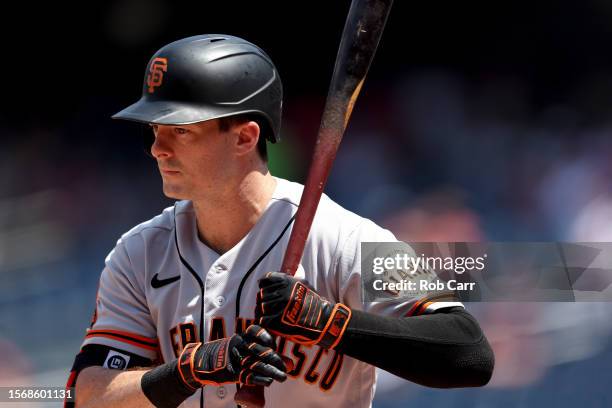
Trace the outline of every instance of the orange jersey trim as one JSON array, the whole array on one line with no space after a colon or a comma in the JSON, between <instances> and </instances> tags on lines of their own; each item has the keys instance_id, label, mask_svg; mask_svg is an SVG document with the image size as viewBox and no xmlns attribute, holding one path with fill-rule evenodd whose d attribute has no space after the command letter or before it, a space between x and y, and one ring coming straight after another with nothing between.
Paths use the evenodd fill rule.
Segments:
<instances>
[{"instance_id":1,"label":"orange jersey trim","mask_svg":"<svg viewBox=\"0 0 612 408\"><path fill-rule=\"evenodd\" d=\"M416 302L404 316L417 316L423 314L428 307L437 301L444 299L448 299L457 300L453 294L449 293L445 293L430 297L426 297Z\"/></svg>"},{"instance_id":2,"label":"orange jersey trim","mask_svg":"<svg viewBox=\"0 0 612 408\"><path fill-rule=\"evenodd\" d=\"M149 338L128 332L113 330L107 330L101 329L99 330L89 330L84 338L102 337L111 339L136 346L142 348L154 351L159 351L159 344L157 338Z\"/></svg>"}]
</instances>

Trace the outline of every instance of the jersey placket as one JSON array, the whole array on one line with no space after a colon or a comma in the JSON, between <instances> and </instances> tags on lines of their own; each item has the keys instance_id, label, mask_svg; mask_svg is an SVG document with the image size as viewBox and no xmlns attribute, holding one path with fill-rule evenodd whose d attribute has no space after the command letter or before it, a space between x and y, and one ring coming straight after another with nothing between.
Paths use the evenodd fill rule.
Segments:
<instances>
[{"instance_id":1,"label":"jersey placket","mask_svg":"<svg viewBox=\"0 0 612 408\"><path fill-rule=\"evenodd\" d=\"M228 336L234 332L233 321L231 317L233 310L231 299L227 298L231 296L232 292L227 290L229 280L230 268L227 266L233 264L230 254L224 254L217 259L206 272L204 277L205 289L203 300L204 304L204 332L205 338L201 341L209 341ZM225 384L218 386L208 386L204 387L204 396L205 406L209 407L224 407L228 405L233 389ZM221 327L222 331L217 330Z\"/></svg>"}]
</instances>

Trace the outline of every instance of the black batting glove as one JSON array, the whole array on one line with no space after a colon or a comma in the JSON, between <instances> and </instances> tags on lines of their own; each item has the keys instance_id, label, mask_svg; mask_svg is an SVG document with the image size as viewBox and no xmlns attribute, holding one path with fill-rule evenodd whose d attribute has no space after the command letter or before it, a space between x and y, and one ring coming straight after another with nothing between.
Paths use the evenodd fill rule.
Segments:
<instances>
[{"instance_id":1,"label":"black batting glove","mask_svg":"<svg viewBox=\"0 0 612 408\"><path fill-rule=\"evenodd\" d=\"M177 360L178 370L182 381L189 387L195 390L205 385L217 385L231 383L268 386L275 380L281 382L286 380L286 367L282 359L273 349L275 345L272 336L264 329L256 325L250 325L242 336L236 334L231 337L205 343L191 343L186 346Z\"/></svg>"},{"instance_id":2,"label":"black batting glove","mask_svg":"<svg viewBox=\"0 0 612 408\"><path fill-rule=\"evenodd\" d=\"M303 282L289 275L278 272L270 272L258 282L260 290L257 296L257 302L255 316L257 322L274 334L282 336L296 343L307 345L318 345L324 348L332 349L339 343L351 317L351 309L341 303L334 303L322 297Z\"/></svg>"}]
</instances>

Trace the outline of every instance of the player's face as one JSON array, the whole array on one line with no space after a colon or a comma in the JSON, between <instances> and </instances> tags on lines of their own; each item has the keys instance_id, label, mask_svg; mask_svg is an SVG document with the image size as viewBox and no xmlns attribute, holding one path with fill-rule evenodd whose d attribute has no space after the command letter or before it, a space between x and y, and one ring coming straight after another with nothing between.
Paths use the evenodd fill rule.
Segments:
<instances>
[{"instance_id":1,"label":"player's face","mask_svg":"<svg viewBox=\"0 0 612 408\"><path fill-rule=\"evenodd\" d=\"M190 125L151 125L155 139L150 151L157 161L162 178L164 194L170 198L195 200L208 199L222 194L221 189L230 182L233 161L231 157L231 139L227 133L219 130L218 120L211 120Z\"/></svg>"}]
</instances>

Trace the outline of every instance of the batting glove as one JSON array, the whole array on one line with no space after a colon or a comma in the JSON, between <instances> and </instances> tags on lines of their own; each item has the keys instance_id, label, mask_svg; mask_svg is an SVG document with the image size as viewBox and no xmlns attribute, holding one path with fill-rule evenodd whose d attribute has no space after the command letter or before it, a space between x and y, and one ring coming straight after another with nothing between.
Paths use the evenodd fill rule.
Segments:
<instances>
[{"instance_id":1,"label":"batting glove","mask_svg":"<svg viewBox=\"0 0 612 408\"><path fill-rule=\"evenodd\" d=\"M217 385L231 383L237 383L251 385L269 386L274 380L282 382L286 380L286 367L280 356L273 350L274 344L272 336L264 329L256 325L250 325L242 336L236 334L231 337L205 343L189 343L184 349L178 359L178 370L182 381L194 390L204 385Z\"/></svg>"},{"instance_id":2,"label":"batting glove","mask_svg":"<svg viewBox=\"0 0 612 408\"><path fill-rule=\"evenodd\" d=\"M283 273L277 272L270 272L258 282L260 290L257 296L257 301L255 317L261 326L267 328L270 332L287 338L296 343L307 345L318 345L324 348L332 349L339 343L351 317L351 309L342 303L335 304L321 296L301 281Z\"/></svg>"}]
</instances>

